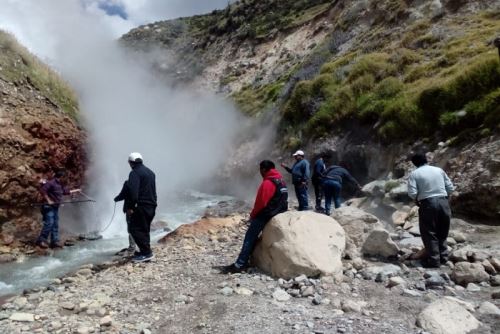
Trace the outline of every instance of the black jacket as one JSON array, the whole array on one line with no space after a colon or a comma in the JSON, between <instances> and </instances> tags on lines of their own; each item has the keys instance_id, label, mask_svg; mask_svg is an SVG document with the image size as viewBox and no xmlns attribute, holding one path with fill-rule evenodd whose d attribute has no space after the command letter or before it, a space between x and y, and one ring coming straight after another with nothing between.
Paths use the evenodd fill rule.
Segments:
<instances>
[{"instance_id":1,"label":"black jacket","mask_svg":"<svg viewBox=\"0 0 500 334\"><path fill-rule=\"evenodd\" d=\"M157 205L157 197L155 181L155 174L148 168L141 163L135 165L129 175L129 178L127 182L132 208L139 206L156 207Z\"/></svg>"},{"instance_id":2,"label":"black jacket","mask_svg":"<svg viewBox=\"0 0 500 334\"><path fill-rule=\"evenodd\" d=\"M115 202L124 201L123 210L123 212L125 212L129 209L133 209L133 208L130 196L130 192L128 186L127 181L125 181L122 188L120 192L114 199Z\"/></svg>"}]
</instances>

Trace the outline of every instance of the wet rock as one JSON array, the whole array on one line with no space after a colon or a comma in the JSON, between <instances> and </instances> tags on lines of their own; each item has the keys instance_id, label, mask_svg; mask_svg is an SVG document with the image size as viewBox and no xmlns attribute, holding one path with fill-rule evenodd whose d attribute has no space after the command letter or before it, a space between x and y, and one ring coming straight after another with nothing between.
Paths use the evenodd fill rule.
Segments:
<instances>
[{"instance_id":1,"label":"wet rock","mask_svg":"<svg viewBox=\"0 0 500 334\"><path fill-rule=\"evenodd\" d=\"M461 305L450 299L442 298L432 303L423 310L417 317L417 325L423 329L433 334L465 334L472 330L478 328L480 324L478 320Z\"/></svg>"},{"instance_id":2,"label":"wet rock","mask_svg":"<svg viewBox=\"0 0 500 334\"><path fill-rule=\"evenodd\" d=\"M389 191L389 197L394 200L397 201L409 201L410 199L408 196L408 190L407 185L406 183L402 183Z\"/></svg>"},{"instance_id":3,"label":"wet rock","mask_svg":"<svg viewBox=\"0 0 500 334\"><path fill-rule=\"evenodd\" d=\"M500 316L500 309L495 305L491 303L486 301L481 304L478 309L478 313L482 315L487 315Z\"/></svg>"},{"instance_id":4,"label":"wet rock","mask_svg":"<svg viewBox=\"0 0 500 334\"><path fill-rule=\"evenodd\" d=\"M368 236L363 245L362 249L362 253L368 255L374 256L391 257L395 256L399 253L399 248L396 244L391 238L388 231L384 229L374 229Z\"/></svg>"},{"instance_id":5,"label":"wet rock","mask_svg":"<svg viewBox=\"0 0 500 334\"><path fill-rule=\"evenodd\" d=\"M500 299L500 290L496 291L494 291L491 296L493 300L494 299Z\"/></svg>"},{"instance_id":6,"label":"wet rock","mask_svg":"<svg viewBox=\"0 0 500 334\"><path fill-rule=\"evenodd\" d=\"M460 262L455 264L455 267L453 271L451 276L453 280L457 283L465 286L469 283L478 283L489 280L489 276L484 269L484 267L479 263Z\"/></svg>"},{"instance_id":7,"label":"wet rock","mask_svg":"<svg viewBox=\"0 0 500 334\"><path fill-rule=\"evenodd\" d=\"M10 320L20 322L34 322L35 320L34 314L28 313L24 313L18 312L20 313L13 313L9 318Z\"/></svg>"},{"instance_id":8,"label":"wet rock","mask_svg":"<svg viewBox=\"0 0 500 334\"><path fill-rule=\"evenodd\" d=\"M3 263L7 263L12 262L16 260L16 257L14 255L10 254L0 254L0 264Z\"/></svg>"},{"instance_id":9,"label":"wet rock","mask_svg":"<svg viewBox=\"0 0 500 334\"><path fill-rule=\"evenodd\" d=\"M253 261L260 268L276 277L291 278L301 275L314 276L321 274L334 276L342 274L342 266L341 257L346 245L345 233L341 226L333 219L324 215L312 212L296 212L290 211L275 216L266 226L263 232L262 237L253 254Z\"/></svg>"},{"instance_id":10,"label":"wet rock","mask_svg":"<svg viewBox=\"0 0 500 334\"><path fill-rule=\"evenodd\" d=\"M425 281L425 287L429 289L431 289L442 288L447 282L440 274L436 272L432 272L432 274L431 275L427 275L427 277Z\"/></svg>"}]
</instances>

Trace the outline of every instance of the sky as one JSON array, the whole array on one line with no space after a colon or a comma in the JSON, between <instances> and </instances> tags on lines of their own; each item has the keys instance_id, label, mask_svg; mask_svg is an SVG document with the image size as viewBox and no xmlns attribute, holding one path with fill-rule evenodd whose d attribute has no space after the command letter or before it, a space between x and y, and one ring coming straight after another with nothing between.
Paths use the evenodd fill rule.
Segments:
<instances>
[{"instance_id":1,"label":"sky","mask_svg":"<svg viewBox=\"0 0 500 334\"><path fill-rule=\"evenodd\" d=\"M90 165L87 172L88 192L98 201L98 225L107 221L114 204L113 199L119 192L130 171L127 161L130 152L141 152L146 165L156 172L159 202L158 219L183 191L203 186L217 171L221 163L226 160L241 125L240 115L230 102L209 93L170 87L153 72L149 64L141 63L117 42L117 37L126 32L132 27L156 20L203 12L224 5L227 1L189 0L178 1L141 0L1 0L0 29L9 30L23 44L58 71L64 79L68 81L78 95L82 119L89 136ZM123 214L119 215L108 232L108 236L126 233ZM100 226L89 226L88 232ZM81 224L91 224L86 221Z\"/></svg>"}]
</instances>

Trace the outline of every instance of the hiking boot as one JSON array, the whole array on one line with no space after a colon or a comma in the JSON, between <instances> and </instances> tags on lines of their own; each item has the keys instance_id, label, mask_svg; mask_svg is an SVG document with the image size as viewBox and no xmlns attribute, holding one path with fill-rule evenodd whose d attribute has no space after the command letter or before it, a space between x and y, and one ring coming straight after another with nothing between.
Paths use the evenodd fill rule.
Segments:
<instances>
[{"instance_id":1,"label":"hiking boot","mask_svg":"<svg viewBox=\"0 0 500 334\"><path fill-rule=\"evenodd\" d=\"M428 258L427 258L420 261L422 266L422 267L427 268L440 268L440 263L436 263Z\"/></svg>"},{"instance_id":2,"label":"hiking boot","mask_svg":"<svg viewBox=\"0 0 500 334\"><path fill-rule=\"evenodd\" d=\"M222 267L220 271L223 274L231 274L240 273L246 270L247 268L243 266L241 267L240 267L233 263L233 264L226 266Z\"/></svg>"},{"instance_id":3,"label":"hiking boot","mask_svg":"<svg viewBox=\"0 0 500 334\"><path fill-rule=\"evenodd\" d=\"M151 261L154 257L154 254L150 253L152 254L146 255L136 255L132 258L132 262L137 263L147 262Z\"/></svg>"},{"instance_id":4,"label":"hiking boot","mask_svg":"<svg viewBox=\"0 0 500 334\"><path fill-rule=\"evenodd\" d=\"M65 248L64 247L64 245L60 242L54 242L50 244L50 248L57 249Z\"/></svg>"},{"instance_id":5,"label":"hiking boot","mask_svg":"<svg viewBox=\"0 0 500 334\"><path fill-rule=\"evenodd\" d=\"M41 247L39 248L45 249L49 248L49 246L47 242L43 241L37 241L36 244L36 246Z\"/></svg>"}]
</instances>

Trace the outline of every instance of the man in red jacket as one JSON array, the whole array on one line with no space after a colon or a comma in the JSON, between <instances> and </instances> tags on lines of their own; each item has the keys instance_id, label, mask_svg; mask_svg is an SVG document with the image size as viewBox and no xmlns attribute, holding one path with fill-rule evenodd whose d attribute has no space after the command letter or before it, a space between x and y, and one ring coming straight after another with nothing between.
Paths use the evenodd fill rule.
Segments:
<instances>
[{"instance_id":1,"label":"man in red jacket","mask_svg":"<svg viewBox=\"0 0 500 334\"><path fill-rule=\"evenodd\" d=\"M262 231L269 220L277 214L287 211L288 207L288 193L286 185L281 174L275 168L275 164L271 161L265 160L260 163L260 173L263 177L263 181L260 186L257 193L253 210L250 215L250 225L245 235L241 251L235 263L223 268L222 272L227 273L235 273L243 271L247 268L249 259L259 235Z\"/></svg>"}]
</instances>

